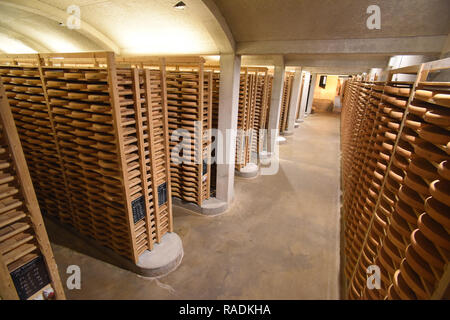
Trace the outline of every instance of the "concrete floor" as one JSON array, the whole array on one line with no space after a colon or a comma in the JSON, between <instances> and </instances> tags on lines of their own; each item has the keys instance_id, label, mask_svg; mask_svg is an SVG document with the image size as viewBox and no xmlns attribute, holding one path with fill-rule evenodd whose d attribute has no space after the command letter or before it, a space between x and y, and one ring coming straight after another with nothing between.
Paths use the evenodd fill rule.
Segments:
<instances>
[{"instance_id":1,"label":"concrete floor","mask_svg":"<svg viewBox=\"0 0 450 320\"><path fill-rule=\"evenodd\" d=\"M185 256L177 270L160 279L146 279L129 272L62 246L53 244L54 253L64 285L68 276L65 271L68 265L80 265L82 279L81 290L66 290L67 299L339 299L339 165L339 115L327 113L310 115L288 140L287 144L280 146L280 169L277 175L259 177L248 180L236 177L235 200L231 209L222 216L210 218L176 210L174 214L175 231L183 240Z\"/></svg>"}]
</instances>

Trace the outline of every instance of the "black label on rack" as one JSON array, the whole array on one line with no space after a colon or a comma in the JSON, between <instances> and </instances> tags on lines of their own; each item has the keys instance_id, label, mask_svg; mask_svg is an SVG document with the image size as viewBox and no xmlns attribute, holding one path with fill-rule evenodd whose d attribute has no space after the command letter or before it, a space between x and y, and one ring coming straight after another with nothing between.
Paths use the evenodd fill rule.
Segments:
<instances>
[{"instance_id":1,"label":"black label on rack","mask_svg":"<svg viewBox=\"0 0 450 320\"><path fill-rule=\"evenodd\" d=\"M207 173L208 165L207 160L203 160L203 166L202 175L208 174Z\"/></svg>"},{"instance_id":2,"label":"black label on rack","mask_svg":"<svg viewBox=\"0 0 450 320\"><path fill-rule=\"evenodd\" d=\"M167 185L168 184L164 183L158 186L158 206L160 206L166 203L167 201Z\"/></svg>"},{"instance_id":3,"label":"black label on rack","mask_svg":"<svg viewBox=\"0 0 450 320\"><path fill-rule=\"evenodd\" d=\"M141 220L145 217L145 200L144 196L142 196L132 201L131 206L132 206L132 210L134 223L136 223Z\"/></svg>"},{"instance_id":4,"label":"black label on rack","mask_svg":"<svg viewBox=\"0 0 450 320\"><path fill-rule=\"evenodd\" d=\"M50 279L42 256L39 256L22 266L11 272L11 276L19 297L22 301L27 299L50 283Z\"/></svg>"}]
</instances>

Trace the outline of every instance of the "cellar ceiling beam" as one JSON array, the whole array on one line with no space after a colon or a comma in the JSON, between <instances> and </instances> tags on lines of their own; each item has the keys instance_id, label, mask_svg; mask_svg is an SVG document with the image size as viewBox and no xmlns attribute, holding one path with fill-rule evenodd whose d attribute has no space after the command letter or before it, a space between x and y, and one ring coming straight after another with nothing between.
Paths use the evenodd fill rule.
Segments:
<instances>
[{"instance_id":1,"label":"cellar ceiling beam","mask_svg":"<svg viewBox=\"0 0 450 320\"><path fill-rule=\"evenodd\" d=\"M385 68L389 61L389 57L381 57L373 58L367 57L353 58L350 56L348 57L335 58L327 59L312 59L308 58L306 59L286 58L286 66L302 66L322 68L333 67L354 67L375 68Z\"/></svg>"},{"instance_id":2,"label":"cellar ceiling beam","mask_svg":"<svg viewBox=\"0 0 450 320\"><path fill-rule=\"evenodd\" d=\"M325 55L310 54L312 55L288 55L284 56L286 67L315 67L319 68L336 67L349 67L354 68L354 67L375 68L383 68L387 65L391 55L357 55L347 54ZM268 66L275 65L275 56L269 55L247 55L242 57L242 65L255 65Z\"/></svg>"},{"instance_id":3,"label":"cellar ceiling beam","mask_svg":"<svg viewBox=\"0 0 450 320\"><path fill-rule=\"evenodd\" d=\"M357 74L365 72L369 71L368 70L368 68L362 67L306 67L302 70L312 73L322 74L335 75Z\"/></svg>"},{"instance_id":4,"label":"cellar ceiling beam","mask_svg":"<svg viewBox=\"0 0 450 320\"><path fill-rule=\"evenodd\" d=\"M0 32L16 40L18 40L32 49L38 52L52 52L43 43L32 38L22 33L13 30L8 26L4 25L0 22Z\"/></svg>"},{"instance_id":5,"label":"cellar ceiling beam","mask_svg":"<svg viewBox=\"0 0 450 320\"><path fill-rule=\"evenodd\" d=\"M27 12L36 14L61 23L65 23L68 17L68 14L62 10L37 0L1 0L0 5L16 8ZM81 20L80 29L73 29L76 31L99 44L104 48L102 49L120 53L120 48L115 43L99 30L95 28L85 21Z\"/></svg>"},{"instance_id":6,"label":"cellar ceiling beam","mask_svg":"<svg viewBox=\"0 0 450 320\"><path fill-rule=\"evenodd\" d=\"M262 54L266 55L287 54L384 54L431 54L441 53L444 44L446 40L447 36L419 36L417 37L383 38L365 39L343 39L321 40L298 40L276 41L251 41L237 42L237 53L243 55L253 55Z\"/></svg>"},{"instance_id":7,"label":"cellar ceiling beam","mask_svg":"<svg viewBox=\"0 0 450 320\"><path fill-rule=\"evenodd\" d=\"M212 0L201 0L201 4L206 7L211 14L211 16L203 16L203 15L199 17L207 29L216 44L220 54L227 54L234 53L236 48L236 44L232 33L224 17L214 1ZM190 7L198 5L194 0ZM196 10L197 13L204 12L204 10Z\"/></svg>"},{"instance_id":8,"label":"cellar ceiling beam","mask_svg":"<svg viewBox=\"0 0 450 320\"><path fill-rule=\"evenodd\" d=\"M449 57L450 57L450 33L449 33L444 44L443 49L442 49L440 58L443 59Z\"/></svg>"}]
</instances>

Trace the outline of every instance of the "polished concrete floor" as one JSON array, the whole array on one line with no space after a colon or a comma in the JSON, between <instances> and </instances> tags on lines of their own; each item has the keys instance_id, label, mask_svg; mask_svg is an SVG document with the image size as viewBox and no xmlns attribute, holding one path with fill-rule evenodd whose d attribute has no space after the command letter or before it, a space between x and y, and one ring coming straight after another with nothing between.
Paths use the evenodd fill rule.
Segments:
<instances>
[{"instance_id":1,"label":"polished concrete floor","mask_svg":"<svg viewBox=\"0 0 450 320\"><path fill-rule=\"evenodd\" d=\"M66 269L68 265L78 265L81 269L81 290L66 290L68 299L339 299L339 217L339 132L340 122L338 114L322 113L309 116L295 131L294 136L288 137L288 143L280 146L280 168L276 175L261 176L248 180L236 178L234 204L224 215L210 218L176 210L174 214L175 230L183 241L185 255L179 268L167 276L157 279L148 279L53 243L54 253L64 284L68 276Z\"/></svg>"}]
</instances>

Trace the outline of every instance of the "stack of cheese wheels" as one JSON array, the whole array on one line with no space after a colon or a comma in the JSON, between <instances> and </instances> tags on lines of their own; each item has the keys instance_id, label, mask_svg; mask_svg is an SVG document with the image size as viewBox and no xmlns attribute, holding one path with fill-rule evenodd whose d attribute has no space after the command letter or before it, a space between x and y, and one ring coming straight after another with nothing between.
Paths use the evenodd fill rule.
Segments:
<instances>
[{"instance_id":1,"label":"stack of cheese wheels","mask_svg":"<svg viewBox=\"0 0 450 320\"><path fill-rule=\"evenodd\" d=\"M201 205L210 195L210 178L209 149L210 139L207 133L211 127L212 105L212 74L200 69L196 71L167 71L167 92L169 119L171 158L171 178L173 195L185 201Z\"/></svg>"},{"instance_id":2,"label":"stack of cheese wheels","mask_svg":"<svg viewBox=\"0 0 450 320\"><path fill-rule=\"evenodd\" d=\"M65 186L63 170L57 147L47 104L44 88L38 67L4 66L0 66L0 73L5 86L7 96L14 118L28 165L41 210L45 214L57 217L63 222L72 223L72 218L67 207L70 202L68 195L64 192Z\"/></svg>"},{"instance_id":3,"label":"stack of cheese wheels","mask_svg":"<svg viewBox=\"0 0 450 320\"><path fill-rule=\"evenodd\" d=\"M449 221L450 203L449 145L450 141L450 88L448 83L434 83L420 82L410 107L410 114L407 121L408 130L405 135L412 147L411 153L412 157L399 195L400 199L397 211L401 218L391 222L399 231L407 226L412 231L406 244L405 253L399 267L394 274L394 281L389 290L389 299L431 299L440 282L445 280L443 276L450 257L450 225Z\"/></svg>"}]
</instances>

